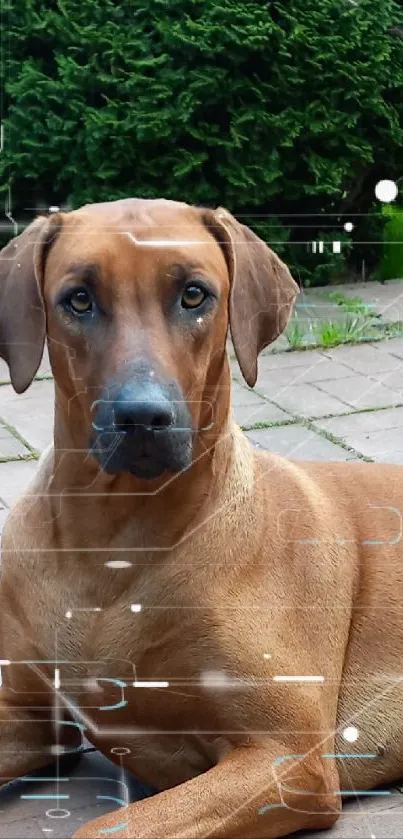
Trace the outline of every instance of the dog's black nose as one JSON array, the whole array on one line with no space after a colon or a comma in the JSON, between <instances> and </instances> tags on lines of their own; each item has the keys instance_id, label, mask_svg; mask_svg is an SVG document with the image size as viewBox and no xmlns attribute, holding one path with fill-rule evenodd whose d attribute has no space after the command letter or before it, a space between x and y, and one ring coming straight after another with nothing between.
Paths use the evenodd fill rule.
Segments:
<instances>
[{"instance_id":1,"label":"dog's black nose","mask_svg":"<svg viewBox=\"0 0 403 839\"><path fill-rule=\"evenodd\" d=\"M140 427L151 430L166 429L174 423L174 412L172 404L159 385L152 383L145 383L144 385L128 386L124 387L117 397L114 407L114 420L115 426L118 430L127 432L134 431Z\"/></svg>"}]
</instances>

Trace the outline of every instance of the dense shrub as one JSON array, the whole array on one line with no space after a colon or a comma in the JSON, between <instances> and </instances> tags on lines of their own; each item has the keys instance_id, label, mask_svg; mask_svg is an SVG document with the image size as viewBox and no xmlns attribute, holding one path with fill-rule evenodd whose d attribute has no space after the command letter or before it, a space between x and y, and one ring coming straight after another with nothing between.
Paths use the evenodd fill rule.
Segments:
<instances>
[{"instance_id":1,"label":"dense shrub","mask_svg":"<svg viewBox=\"0 0 403 839\"><path fill-rule=\"evenodd\" d=\"M11 187L13 214L18 218L50 204L77 206L84 202L137 194L149 197L160 195L212 206L223 204L241 217L259 221L260 234L280 242L279 249L306 283L318 281L318 271L304 245L292 244L324 235L340 239L339 231L352 213L369 213L374 204L374 185L379 178L400 176L403 144L403 29L403 8L396 0L210 0L3 0L4 88L4 150L0 158L0 183L4 196ZM319 269L320 281L328 281L336 266L330 253L328 270ZM350 258L359 264L361 252L353 250Z\"/></svg>"},{"instance_id":2,"label":"dense shrub","mask_svg":"<svg viewBox=\"0 0 403 839\"><path fill-rule=\"evenodd\" d=\"M403 205L399 207L388 207L384 209L384 214L387 220L385 225L383 234L384 238L383 255L379 270L379 280L384 281L403 277Z\"/></svg>"}]
</instances>

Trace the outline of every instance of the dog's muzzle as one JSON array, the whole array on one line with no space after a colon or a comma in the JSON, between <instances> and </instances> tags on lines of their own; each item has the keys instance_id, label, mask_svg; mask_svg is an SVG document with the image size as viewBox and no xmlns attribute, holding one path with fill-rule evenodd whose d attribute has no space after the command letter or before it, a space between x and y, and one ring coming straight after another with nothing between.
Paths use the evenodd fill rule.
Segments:
<instances>
[{"instance_id":1,"label":"dog's muzzle","mask_svg":"<svg viewBox=\"0 0 403 839\"><path fill-rule=\"evenodd\" d=\"M104 394L93 406L93 434L90 446L91 452L98 460L105 472L116 474L120 472L129 472L139 478L148 479L157 478L165 472L177 473L189 468L192 462L193 436L191 416L183 394L175 383L160 384L154 380L128 381L118 391L114 386L106 388Z\"/></svg>"}]
</instances>

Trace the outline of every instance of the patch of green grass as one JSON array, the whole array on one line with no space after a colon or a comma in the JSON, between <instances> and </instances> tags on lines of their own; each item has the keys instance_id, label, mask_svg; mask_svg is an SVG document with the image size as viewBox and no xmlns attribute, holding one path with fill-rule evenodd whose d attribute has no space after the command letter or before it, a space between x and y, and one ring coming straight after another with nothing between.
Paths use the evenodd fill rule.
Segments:
<instances>
[{"instance_id":1,"label":"patch of green grass","mask_svg":"<svg viewBox=\"0 0 403 839\"><path fill-rule=\"evenodd\" d=\"M334 347L340 344L351 343L358 343L362 340L368 326L367 319L358 317L354 318L347 317L345 321L340 322L326 321L321 323L316 327L315 332L317 336L319 345L328 348Z\"/></svg>"},{"instance_id":2,"label":"patch of green grass","mask_svg":"<svg viewBox=\"0 0 403 839\"><path fill-rule=\"evenodd\" d=\"M381 316L376 312L374 311L371 305L367 304L359 297L348 298L341 292L333 292L328 295L330 301L337 303L344 311L352 314L361 315L370 318L378 318Z\"/></svg>"},{"instance_id":3,"label":"patch of green grass","mask_svg":"<svg viewBox=\"0 0 403 839\"><path fill-rule=\"evenodd\" d=\"M293 322L289 328L287 329L285 334L291 348L295 349L299 349L304 343L305 332L301 327L298 321L298 316L296 312Z\"/></svg>"},{"instance_id":4,"label":"patch of green grass","mask_svg":"<svg viewBox=\"0 0 403 839\"><path fill-rule=\"evenodd\" d=\"M310 335L307 336L299 326L285 333L290 345L288 351L299 350L307 350L317 348L333 348L342 344L352 344L384 340L390 338L403 336L403 321L388 323L379 323L373 318L357 316L358 317L347 317L344 321L338 322L329 320L320 322L310 327Z\"/></svg>"},{"instance_id":5,"label":"patch of green grass","mask_svg":"<svg viewBox=\"0 0 403 839\"><path fill-rule=\"evenodd\" d=\"M387 323L382 327L382 331L383 337L391 338L394 337L399 337L403 335L403 322L401 321Z\"/></svg>"}]
</instances>

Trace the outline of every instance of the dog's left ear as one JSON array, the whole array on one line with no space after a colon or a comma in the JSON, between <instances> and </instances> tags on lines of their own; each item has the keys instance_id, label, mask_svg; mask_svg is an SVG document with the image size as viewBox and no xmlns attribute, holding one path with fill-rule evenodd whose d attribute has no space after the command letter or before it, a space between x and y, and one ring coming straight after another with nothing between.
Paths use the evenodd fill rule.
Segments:
<instances>
[{"instance_id":1,"label":"dog's left ear","mask_svg":"<svg viewBox=\"0 0 403 839\"><path fill-rule=\"evenodd\" d=\"M292 313L294 301L300 290L287 267L275 253L257 236L247 227L238 222L228 211L221 207L214 211L208 209L203 215L203 221L222 247L227 262L231 284L229 308L229 317L232 339L237 359L244 378L251 388L255 385L257 377L257 361L259 353L282 333L286 327Z\"/></svg>"},{"instance_id":2,"label":"dog's left ear","mask_svg":"<svg viewBox=\"0 0 403 839\"><path fill-rule=\"evenodd\" d=\"M0 252L0 357L4 359L9 367L11 382L15 391L20 394L28 388L39 367L42 357L46 333L46 317L42 293L43 276L46 257L49 247L60 231L62 223L61 214L48 217L39 217L26 228L23 233L10 241Z\"/></svg>"}]
</instances>

